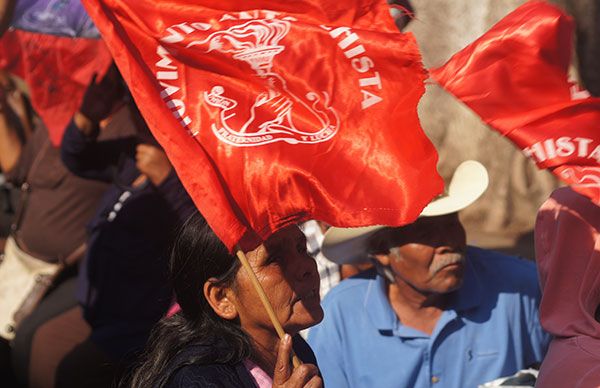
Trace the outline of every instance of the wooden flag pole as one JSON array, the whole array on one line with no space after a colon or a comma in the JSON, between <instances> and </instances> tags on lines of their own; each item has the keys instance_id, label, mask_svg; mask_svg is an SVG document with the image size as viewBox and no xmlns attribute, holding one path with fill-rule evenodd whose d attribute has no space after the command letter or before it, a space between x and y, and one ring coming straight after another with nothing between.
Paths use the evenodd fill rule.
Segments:
<instances>
[{"instance_id":1,"label":"wooden flag pole","mask_svg":"<svg viewBox=\"0 0 600 388\"><path fill-rule=\"evenodd\" d=\"M242 250L238 248L236 254L246 272L259 296L264 307L280 339L283 339L285 333L281 324L278 320L271 304L263 288L257 278L248 261L246 256ZM292 360L294 368L297 368L301 363L292 350Z\"/></svg>"}]
</instances>

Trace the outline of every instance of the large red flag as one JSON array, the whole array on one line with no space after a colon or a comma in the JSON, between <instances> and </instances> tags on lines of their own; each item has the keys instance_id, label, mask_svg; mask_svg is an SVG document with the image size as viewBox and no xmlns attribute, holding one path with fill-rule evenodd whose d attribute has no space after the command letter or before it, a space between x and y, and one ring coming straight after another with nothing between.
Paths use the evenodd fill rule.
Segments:
<instances>
[{"instance_id":1,"label":"large red flag","mask_svg":"<svg viewBox=\"0 0 600 388\"><path fill-rule=\"evenodd\" d=\"M507 16L477 40L455 55L443 67L431 71L432 76L444 87L477 113L488 124L512 141L537 163L539 168L547 168L579 192L590 197L595 203L600 204L600 99L582 93L567 77L572 51L573 25L572 19L556 7L542 1L533 1L523 5Z\"/></svg>"},{"instance_id":2,"label":"large red flag","mask_svg":"<svg viewBox=\"0 0 600 388\"><path fill-rule=\"evenodd\" d=\"M144 117L171 160L182 181L210 225L231 250L239 242L242 248L252 248L282 226L312 218L338 226L361 226L375 224L400 225L414 220L424 206L442 189L442 182L436 171L437 153L420 128L416 107L424 91L424 72L414 37L397 32L384 0L301 0L297 1L247 0L238 2L214 0L138 0L129 2L114 0L85 0L84 4L108 45Z\"/></svg>"},{"instance_id":3,"label":"large red flag","mask_svg":"<svg viewBox=\"0 0 600 388\"><path fill-rule=\"evenodd\" d=\"M0 40L0 68L21 77L28 86L32 105L48 129L50 138L54 145L59 145L65 129L72 117L79 107L84 94L94 74L98 74L100 79L112 62L111 55L101 40L61 37L17 30L8 30Z\"/></svg>"}]
</instances>

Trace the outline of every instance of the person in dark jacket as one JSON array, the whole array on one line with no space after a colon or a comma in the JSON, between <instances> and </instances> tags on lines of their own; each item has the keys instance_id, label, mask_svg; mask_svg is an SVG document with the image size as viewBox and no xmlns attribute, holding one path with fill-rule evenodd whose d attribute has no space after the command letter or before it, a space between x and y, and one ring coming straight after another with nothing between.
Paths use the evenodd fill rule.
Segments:
<instances>
[{"instance_id":1,"label":"person in dark jacket","mask_svg":"<svg viewBox=\"0 0 600 388\"><path fill-rule=\"evenodd\" d=\"M176 315L162 320L155 328L143 360L127 382L131 387L237 387L322 387L313 352L297 333L301 330L314 325L323 318L319 295L319 278L315 261L307 254L305 237L297 226L288 227L274 234L262 245L247 254L248 260L256 273L287 335L280 342L245 271L240 268L239 261L228 251L199 214L195 214L184 226L178 237L171 255L171 271L176 297L181 309ZM304 364L293 370L290 365L291 348Z\"/></svg>"},{"instance_id":2,"label":"person in dark jacket","mask_svg":"<svg viewBox=\"0 0 600 388\"><path fill-rule=\"evenodd\" d=\"M62 161L71 172L82 178L111 183L88 226L87 251L81 265L76 287L77 306L47 322L45 331L35 334L47 343L47 347L33 351L48 355L53 353L53 342L67 337L70 332L80 333L77 341L70 344L70 352L61 357L53 374L55 378L43 386L74 387L109 387L138 351L144 347L152 327L165 314L173 299L171 286L168 279L168 252L176 231L194 209L194 205L181 184L165 153L152 138L132 101L123 99L118 72L115 67L101 81L90 86L80 109L66 130L61 146ZM98 138L108 126L118 126L114 137L104 140Z\"/></svg>"}]
</instances>

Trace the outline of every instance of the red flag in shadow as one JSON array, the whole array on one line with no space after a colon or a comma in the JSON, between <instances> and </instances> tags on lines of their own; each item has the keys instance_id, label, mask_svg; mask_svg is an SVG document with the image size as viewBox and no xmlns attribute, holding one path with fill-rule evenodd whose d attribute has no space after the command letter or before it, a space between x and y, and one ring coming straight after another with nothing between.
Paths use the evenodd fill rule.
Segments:
<instances>
[{"instance_id":1,"label":"red flag in shadow","mask_svg":"<svg viewBox=\"0 0 600 388\"><path fill-rule=\"evenodd\" d=\"M23 79L28 86L32 105L48 129L51 141L55 145L60 144L64 130L81 103L84 94L94 74L98 74L100 79L105 73L112 62L111 56L102 40L61 37L16 30L8 30L0 40L0 67Z\"/></svg>"},{"instance_id":2,"label":"red flag in shadow","mask_svg":"<svg viewBox=\"0 0 600 388\"><path fill-rule=\"evenodd\" d=\"M556 7L542 1L533 1L523 5L500 21L481 37L455 55L442 67L431 71L431 75L446 89L477 113L486 123L516 144L528 156L536 162L539 168L547 168L579 192L590 197L595 203L600 204L600 132L598 128L600 121L600 98L591 97L568 80L568 69L571 58L574 25L572 19Z\"/></svg>"}]
</instances>

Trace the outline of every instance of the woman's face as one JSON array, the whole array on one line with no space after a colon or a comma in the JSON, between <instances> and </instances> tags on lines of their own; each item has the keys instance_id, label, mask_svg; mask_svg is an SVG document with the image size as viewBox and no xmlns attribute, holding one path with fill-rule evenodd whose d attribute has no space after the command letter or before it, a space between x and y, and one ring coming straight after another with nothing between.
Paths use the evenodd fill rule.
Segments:
<instances>
[{"instance_id":1,"label":"woman's face","mask_svg":"<svg viewBox=\"0 0 600 388\"><path fill-rule=\"evenodd\" d=\"M303 329L310 327L320 322L323 317L323 311L320 305L319 285L320 281L315 260L307 253L305 236L297 226L290 226L274 234L262 245L247 254L248 260L271 303L276 315L286 332L292 335ZM242 328L246 331L263 330L274 331L273 327L263 306L245 270L241 268L236 276L235 303Z\"/></svg>"}]
</instances>

